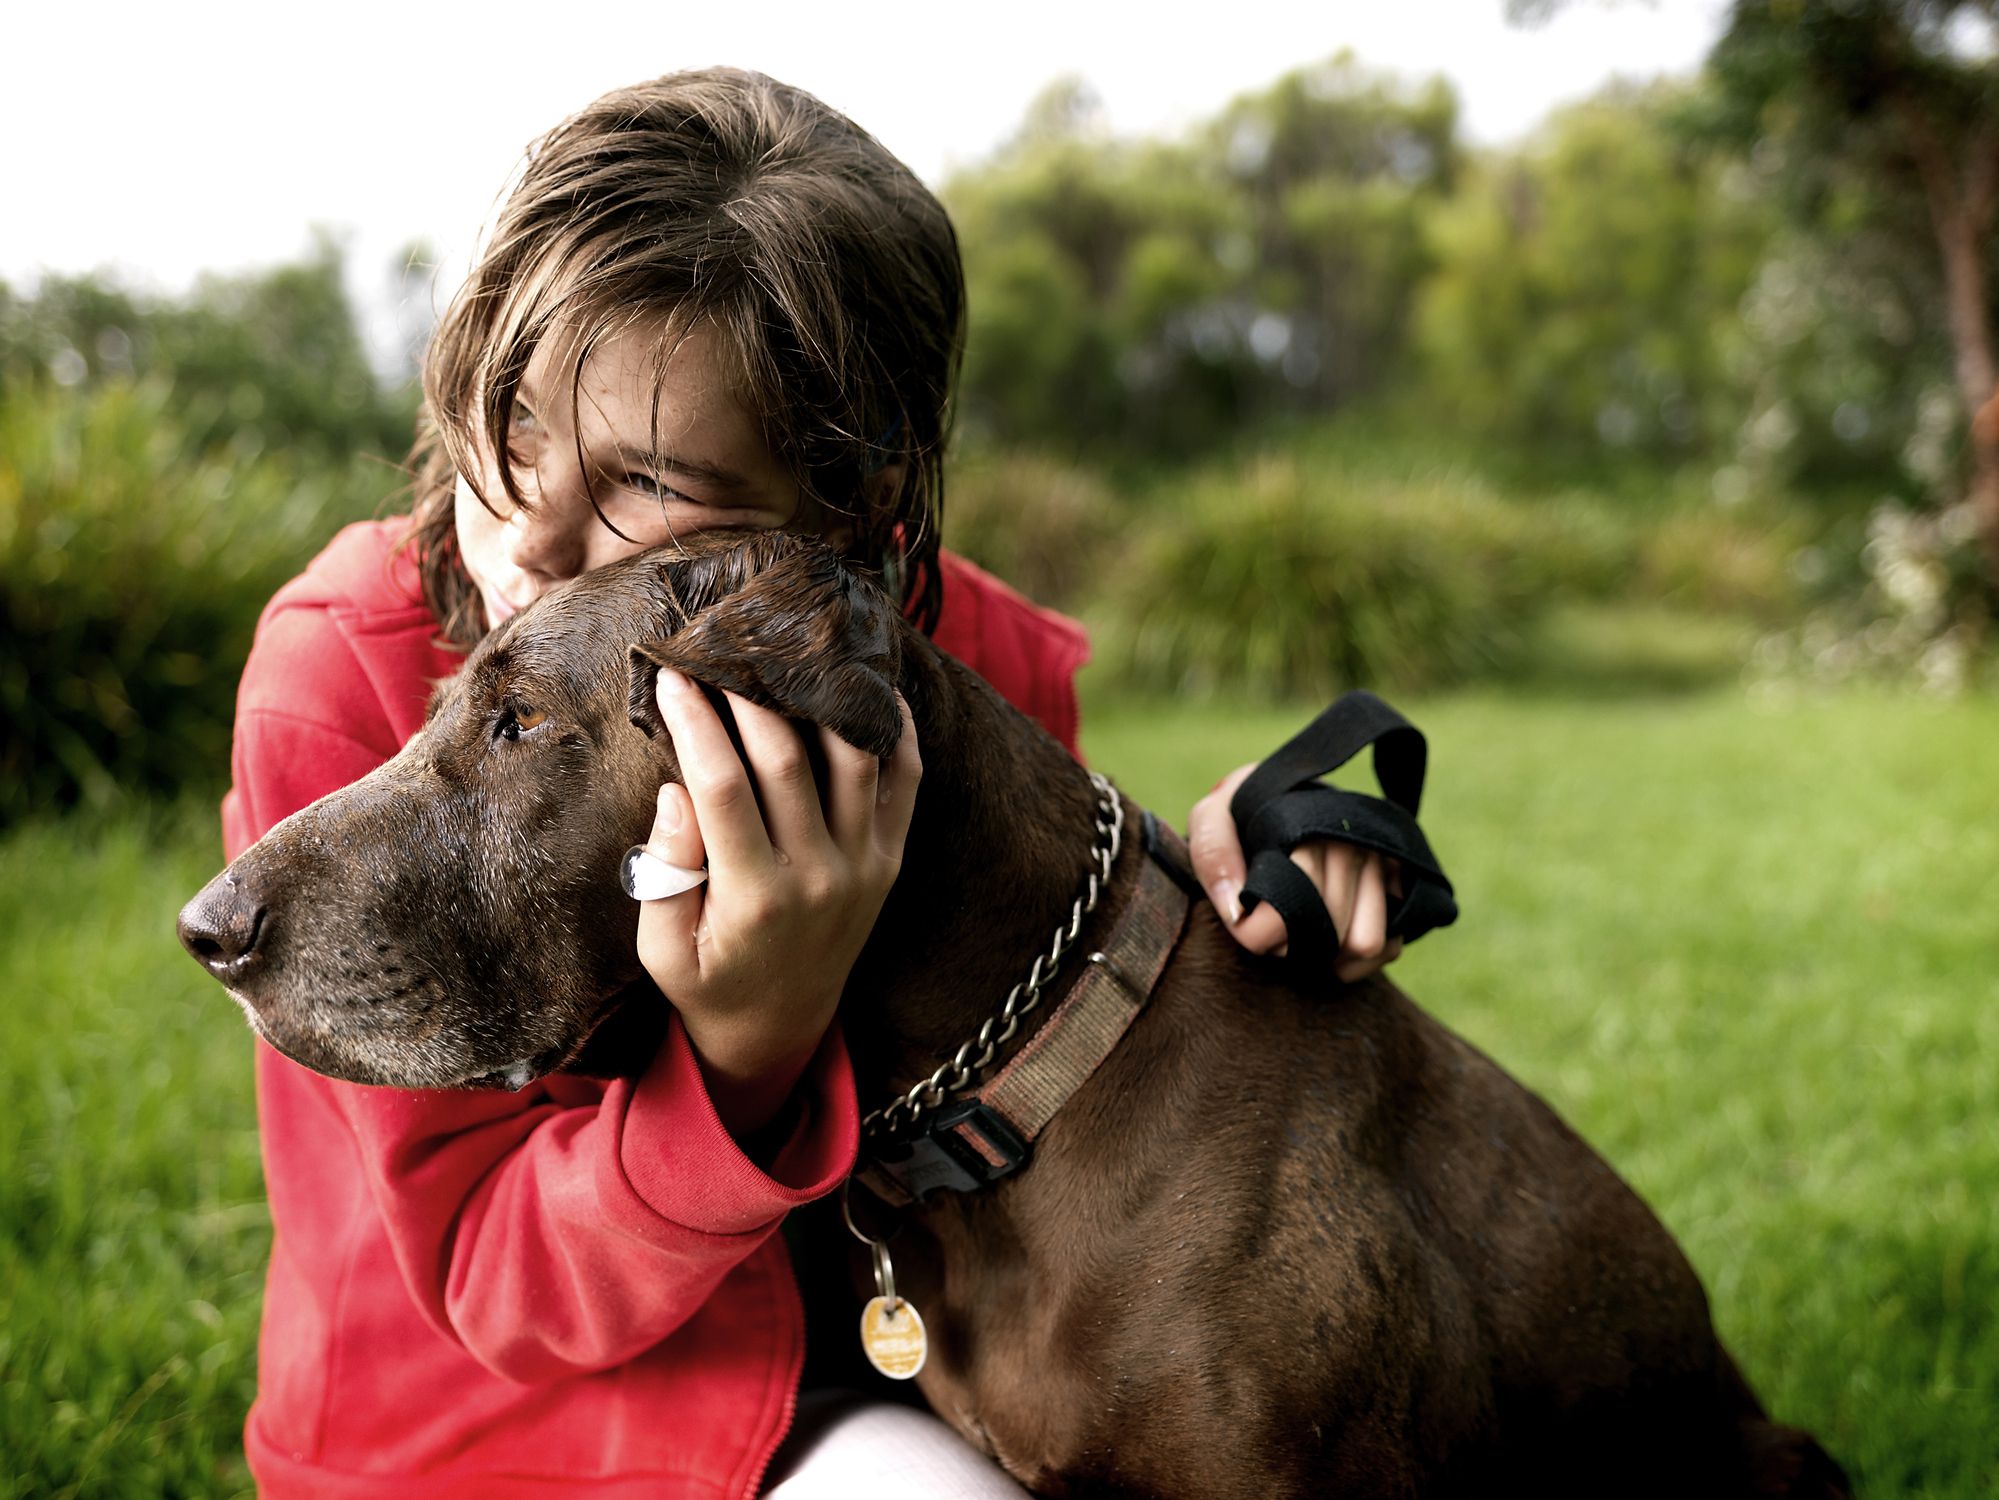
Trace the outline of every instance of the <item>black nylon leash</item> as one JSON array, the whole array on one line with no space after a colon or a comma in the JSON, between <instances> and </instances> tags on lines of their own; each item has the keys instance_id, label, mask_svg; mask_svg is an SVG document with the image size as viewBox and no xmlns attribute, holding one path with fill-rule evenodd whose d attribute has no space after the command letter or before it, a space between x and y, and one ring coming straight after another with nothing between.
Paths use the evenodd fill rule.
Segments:
<instances>
[{"instance_id":1,"label":"black nylon leash","mask_svg":"<svg viewBox=\"0 0 1999 1500\"><path fill-rule=\"evenodd\" d=\"M1289 850L1309 839L1336 839L1378 851L1400 861L1405 895L1388 919L1387 933L1408 942L1456 920L1459 911L1449 882L1416 821L1426 772L1427 748L1423 734L1372 692L1348 691L1259 766L1237 789L1230 806L1250 866L1241 896L1244 913L1267 901L1285 921L1290 959L1321 972L1337 961L1341 938L1315 885L1288 857ZM1347 791L1318 780L1370 746L1383 798Z\"/></svg>"}]
</instances>

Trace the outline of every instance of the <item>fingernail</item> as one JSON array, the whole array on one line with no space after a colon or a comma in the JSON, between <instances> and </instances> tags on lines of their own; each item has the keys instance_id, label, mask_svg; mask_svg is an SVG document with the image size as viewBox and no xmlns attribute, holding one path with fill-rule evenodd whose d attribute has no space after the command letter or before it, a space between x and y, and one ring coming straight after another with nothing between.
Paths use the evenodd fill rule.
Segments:
<instances>
[{"instance_id":1,"label":"fingernail","mask_svg":"<svg viewBox=\"0 0 1999 1500\"><path fill-rule=\"evenodd\" d=\"M1217 906L1229 926L1238 925L1244 916L1238 895L1239 886L1234 880L1225 878L1216 883L1214 894Z\"/></svg>"},{"instance_id":2,"label":"fingernail","mask_svg":"<svg viewBox=\"0 0 1999 1500\"><path fill-rule=\"evenodd\" d=\"M683 815L679 797L673 793L673 783L666 783L661 789L657 799L655 829L661 836L669 836L678 831L683 821Z\"/></svg>"},{"instance_id":3,"label":"fingernail","mask_svg":"<svg viewBox=\"0 0 1999 1500\"><path fill-rule=\"evenodd\" d=\"M682 673L673 668L662 666L658 673L658 689L661 695L679 695L687 693L691 688L691 683Z\"/></svg>"}]
</instances>

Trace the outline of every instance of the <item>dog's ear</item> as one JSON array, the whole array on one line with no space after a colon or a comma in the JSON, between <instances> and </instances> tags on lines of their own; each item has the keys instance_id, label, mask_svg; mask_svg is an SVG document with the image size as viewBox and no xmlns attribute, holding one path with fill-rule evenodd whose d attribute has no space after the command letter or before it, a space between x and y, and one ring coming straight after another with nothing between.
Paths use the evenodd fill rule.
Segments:
<instances>
[{"instance_id":1,"label":"dog's ear","mask_svg":"<svg viewBox=\"0 0 1999 1500\"><path fill-rule=\"evenodd\" d=\"M858 577L825 545L769 532L726 552L661 563L666 594L662 636L630 647L629 716L649 737L663 730L655 699L657 668L670 665L700 683L730 691L793 718L824 725L855 746L885 758L899 741L902 726L895 692L900 668L900 635L895 610L881 590Z\"/></svg>"}]
</instances>

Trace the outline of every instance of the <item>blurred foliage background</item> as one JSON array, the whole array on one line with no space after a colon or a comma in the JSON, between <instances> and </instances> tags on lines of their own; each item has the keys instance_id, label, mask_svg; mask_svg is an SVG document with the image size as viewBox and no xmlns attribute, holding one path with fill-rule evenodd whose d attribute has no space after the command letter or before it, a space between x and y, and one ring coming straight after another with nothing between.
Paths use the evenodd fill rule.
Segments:
<instances>
[{"instance_id":1,"label":"blurred foliage background","mask_svg":"<svg viewBox=\"0 0 1999 1500\"><path fill-rule=\"evenodd\" d=\"M1988 673L1999 549L1999 464L1973 418L1992 393L1994 87L1987 5L1743 3L1700 76L1667 86L1607 88L1506 150L1468 149L1445 81L1384 76L1348 54L1305 65L1172 140L1114 138L1081 79L1046 88L1003 149L942 185L965 247L971 312L946 538L1041 600L1089 619L1109 681L1152 690L1320 697L1340 687L1694 671L1747 672L1768 683L1884 674L1955 692ZM49 279L0 299L0 818L218 778L236 674L260 605L341 521L398 506L414 383L369 367L330 240L301 263L159 299L94 277ZM1566 645L1622 634L1623 660L1567 660Z\"/></svg>"},{"instance_id":2,"label":"blurred foliage background","mask_svg":"<svg viewBox=\"0 0 1999 1500\"><path fill-rule=\"evenodd\" d=\"M145 298L97 278L48 278L27 296L0 287L0 682L0 824L33 810L115 802L226 779L234 690L262 604L345 522L393 506L415 411L413 389L384 381L369 365L343 285L339 253L326 241L309 260L246 278L206 280L184 299Z\"/></svg>"}]
</instances>

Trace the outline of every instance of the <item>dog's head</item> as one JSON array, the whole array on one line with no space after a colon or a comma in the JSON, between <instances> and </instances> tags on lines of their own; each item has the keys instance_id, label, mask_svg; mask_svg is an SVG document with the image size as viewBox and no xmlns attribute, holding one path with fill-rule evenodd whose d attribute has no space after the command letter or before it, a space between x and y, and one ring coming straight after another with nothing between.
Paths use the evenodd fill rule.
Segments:
<instances>
[{"instance_id":1,"label":"dog's head","mask_svg":"<svg viewBox=\"0 0 1999 1500\"><path fill-rule=\"evenodd\" d=\"M188 903L178 923L183 944L241 1003L255 1029L278 1050L315 1070L350 1081L410 1087L524 1083L572 1061L621 990L644 978L635 954L637 908L617 884L620 856L649 831L659 784L679 774L652 695L661 664L837 734L884 757L900 736L896 693L903 627L887 598L822 544L770 532L711 536L604 567L561 587L492 632L433 700L424 727L390 763L278 824Z\"/></svg>"}]
</instances>

